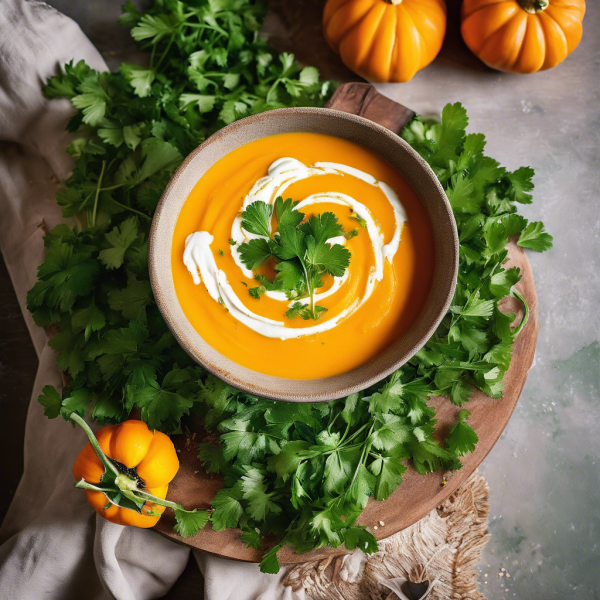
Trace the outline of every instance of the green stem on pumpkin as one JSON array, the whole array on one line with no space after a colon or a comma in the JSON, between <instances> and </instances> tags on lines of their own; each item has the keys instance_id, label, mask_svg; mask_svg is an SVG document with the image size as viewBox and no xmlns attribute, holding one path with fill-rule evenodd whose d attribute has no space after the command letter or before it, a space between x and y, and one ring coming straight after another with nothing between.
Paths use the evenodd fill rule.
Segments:
<instances>
[{"instance_id":1,"label":"green stem on pumpkin","mask_svg":"<svg viewBox=\"0 0 600 600\"><path fill-rule=\"evenodd\" d=\"M517 0L518 3L524 11L528 13L533 15L546 9L547 9L550 3L549 0Z\"/></svg>"},{"instance_id":2,"label":"green stem on pumpkin","mask_svg":"<svg viewBox=\"0 0 600 600\"><path fill-rule=\"evenodd\" d=\"M117 478L120 474L117 468L106 456L100 447L98 442L93 432L84 419L74 412L70 414L70 419L79 425L85 432L96 454L106 469L111 471Z\"/></svg>"},{"instance_id":3,"label":"green stem on pumpkin","mask_svg":"<svg viewBox=\"0 0 600 600\"><path fill-rule=\"evenodd\" d=\"M127 475L118 471L116 467L103 452L94 434L83 418L76 413L72 413L69 418L79 425L85 432L99 459L106 469L110 470L115 476L114 484L103 486L89 483L83 478L75 484L76 488L84 489L103 493L118 492L136 504L147 502L187 513L196 512L196 510L188 511L180 504L157 497L149 493L139 489L136 481Z\"/></svg>"},{"instance_id":4,"label":"green stem on pumpkin","mask_svg":"<svg viewBox=\"0 0 600 600\"><path fill-rule=\"evenodd\" d=\"M88 482L83 478L75 484L75 488L83 489L100 492L104 493L109 492L116 491L114 487L108 486L110 487L100 487L97 485L92 484Z\"/></svg>"},{"instance_id":5,"label":"green stem on pumpkin","mask_svg":"<svg viewBox=\"0 0 600 600\"><path fill-rule=\"evenodd\" d=\"M140 501L144 501L170 508L175 509L185 510L182 505L173 502L168 500L159 498L153 495L138 489L133 493Z\"/></svg>"},{"instance_id":6,"label":"green stem on pumpkin","mask_svg":"<svg viewBox=\"0 0 600 600\"><path fill-rule=\"evenodd\" d=\"M119 483L115 480L116 486L101 487L97 485L88 482L83 478L74 486L77 488L100 492L102 493L119 491L126 497L135 502L150 502L154 504L175 509L185 510L182 505L163 499L157 497L153 495L138 489L139 488L132 489L130 484ZM132 481L130 478L126 478Z\"/></svg>"}]
</instances>

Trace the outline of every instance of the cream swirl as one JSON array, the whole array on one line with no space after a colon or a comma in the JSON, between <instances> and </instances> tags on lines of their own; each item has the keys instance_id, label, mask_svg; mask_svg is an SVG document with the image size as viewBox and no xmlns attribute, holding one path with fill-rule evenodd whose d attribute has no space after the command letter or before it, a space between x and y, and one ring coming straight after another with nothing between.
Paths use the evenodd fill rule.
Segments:
<instances>
[{"instance_id":1,"label":"cream swirl","mask_svg":"<svg viewBox=\"0 0 600 600\"><path fill-rule=\"evenodd\" d=\"M273 162L269 168L267 176L260 178L250 190L232 224L231 237L235 244L230 246L234 261L246 278L253 278L255 274L244 266L237 247L246 241L262 237L243 230L241 213L251 204L257 201L273 204L276 198L283 195L287 188L298 181L315 176L330 174L355 177L381 190L392 207L395 221L394 234L386 245L376 220L365 205L346 194L331 192L313 194L296 204L296 211L315 204L324 203L346 205L364 220L373 249L376 267L370 271L364 293L341 312L310 327L300 328L291 327L284 322L266 318L253 312L244 305L228 282L225 272L217 267L210 245L215 238L207 231L191 233L186 240L183 261L197 286L202 280L209 294L214 300L222 303L238 321L265 337L285 340L310 335L329 330L358 309L369 299L376 285L384 277L384 260L391 262L398 250L403 224L407 220L405 211L397 195L391 187L360 170L341 164L324 162L308 167L296 159L285 157ZM334 294L343 286L348 277L348 269L343 276L334 278L333 284L327 291L314 294L315 302ZM284 292L268 291L264 294L275 300L289 303ZM345 244L345 238L333 238L327 241L331 244Z\"/></svg>"}]
</instances>

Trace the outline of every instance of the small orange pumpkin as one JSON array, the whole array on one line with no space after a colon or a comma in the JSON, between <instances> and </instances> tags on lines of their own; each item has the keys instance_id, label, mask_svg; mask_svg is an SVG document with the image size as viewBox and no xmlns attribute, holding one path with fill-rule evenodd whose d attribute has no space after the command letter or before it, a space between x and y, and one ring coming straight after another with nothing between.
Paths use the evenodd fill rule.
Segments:
<instances>
[{"instance_id":1,"label":"small orange pumpkin","mask_svg":"<svg viewBox=\"0 0 600 600\"><path fill-rule=\"evenodd\" d=\"M96 433L97 442L104 454L118 463L122 469L143 485L143 489L159 499L165 499L169 484L179 469L179 461L173 444L169 437L162 432L149 430L145 422L137 420L129 420L117 425L109 425L102 428ZM100 516L112 522L123 525L131 525L143 528L153 527L158 521L165 507L147 501L142 508L142 513L110 503L103 492L85 489L87 501ZM72 473L77 481L84 480L88 483L99 484L105 469L90 440L76 459Z\"/></svg>"},{"instance_id":2,"label":"small orange pumpkin","mask_svg":"<svg viewBox=\"0 0 600 600\"><path fill-rule=\"evenodd\" d=\"M562 62L578 45L582 36L582 22L585 12L585 0L464 0L462 6L462 19L461 30L464 41L473 53L489 66L495 69L517 73L531 73L552 68Z\"/></svg>"},{"instance_id":3,"label":"small orange pumpkin","mask_svg":"<svg viewBox=\"0 0 600 600\"><path fill-rule=\"evenodd\" d=\"M446 6L444 0L327 0L323 16L323 26L325 38L333 50L338 53L346 66L359 75L372 82L405 82L410 80L416 72L431 63L440 51L446 28Z\"/></svg>"}]
</instances>

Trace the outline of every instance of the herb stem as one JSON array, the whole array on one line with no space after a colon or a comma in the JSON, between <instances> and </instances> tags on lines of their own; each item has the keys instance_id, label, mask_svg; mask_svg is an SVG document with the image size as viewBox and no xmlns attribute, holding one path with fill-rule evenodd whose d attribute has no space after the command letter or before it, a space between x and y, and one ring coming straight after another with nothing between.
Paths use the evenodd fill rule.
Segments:
<instances>
[{"instance_id":1,"label":"herb stem","mask_svg":"<svg viewBox=\"0 0 600 600\"><path fill-rule=\"evenodd\" d=\"M100 191L109 191L123 187L125 184L123 183L112 186L103 188L100 188Z\"/></svg>"},{"instance_id":2,"label":"herb stem","mask_svg":"<svg viewBox=\"0 0 600 600\"><path fill-rule=\"evenodd\" d=\"M513 330L513 338L516 338L527 323L529 318L529 309L528 304L523 296L515 289L513 289L513 295L521 301L524 307L524 314L522 319L518 326Z\"/></svg>"},{"instance_id":3,"label":"herb stem","mask_svg":"<svg viewBox=\"0 0 600 600\"><path fill-rule=\"evenodd\" d=\"M150 216L143 213L133 208L119 202L113 198L111 198L112 202L113 202L118 205L125 209L135 213L145 218L150 220L152 219Z\"/></svg>"},{"instance_id":4,"label":"herb stem","mask_svg":"<svg viewBox=\"0 0 600 600\"><path fill-rule=\"evenodd\" d=\"M171 36L166 48L158 62L155 68L157 72L171 47L172 44L174 40L174 34Z\"/></svg>"},{"instance_id":5,"label":"herb stem","mask_svg":"<svg viewBox=\"0 0 600 600\"><path fill-rule=\"evenodd\" d=\"M350 423L347 423L346 429L340 441L340 445L343 443L349 431L350 427Z\"/></svg>"},{"instance_id":6,"label":"herb stem","mask_svg":"<svg viewBox=\"0 0 600 600\"><path fill-rule=\"evenodd\" d=\"M106 161L102 161L102 166L100 175L98 181L95 197L94 205L92 215L92 226L95 226L96 221L97 209L100 191L103 178L106 166Z\"/></svg>"},{"instance_id":7,"label":"herb stem","mask_svg":"<svg viewBox=\"0 0 600 600\"><path fill-rule=\"evenodd\" d=\"M351 442L354 438L360 434L364 429L370 425L372 429L373 426L372 421L373 420L369 420L368 422L364 424L364 425L348 438L347 443Z\"/></svg>"}]
</instances>

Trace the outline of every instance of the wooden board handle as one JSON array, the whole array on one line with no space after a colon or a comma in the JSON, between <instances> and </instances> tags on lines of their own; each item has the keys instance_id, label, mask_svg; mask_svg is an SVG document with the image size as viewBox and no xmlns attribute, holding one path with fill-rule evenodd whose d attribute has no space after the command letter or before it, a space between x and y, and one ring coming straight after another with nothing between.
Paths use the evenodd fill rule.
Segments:
<instances>
[{"instance_id":1,"label":"wooden board handle","mask_svg":"<svg viewBox=\"0 0 600 600\"><path fill-rule=\"evenodd\" d=\"M412 118L415 114L412 110L378 93L372 85L367 83L352 82L341 84L326 105L326 108L338 110L361 116L383 126L399 135L404 127Z\"/></svg>"}]
</instances>

